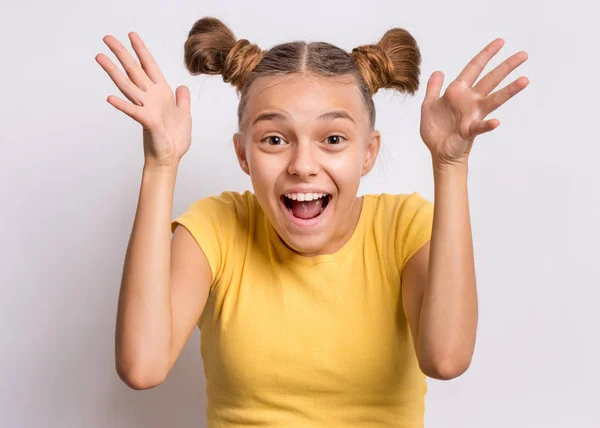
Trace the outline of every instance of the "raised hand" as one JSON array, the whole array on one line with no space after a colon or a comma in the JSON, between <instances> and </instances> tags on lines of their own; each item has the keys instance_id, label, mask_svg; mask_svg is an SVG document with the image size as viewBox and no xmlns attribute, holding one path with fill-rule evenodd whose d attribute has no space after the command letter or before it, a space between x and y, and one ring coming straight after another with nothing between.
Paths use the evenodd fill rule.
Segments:
<instances>
[{"instance_id":1,"label":"raised hand","mask_svg":"<svg viewBox=\"0 0 600 428\"><path fill-rule=\"evenodd\" d=\"M125 101L111 94L106 101L142 125L143 133L144 156L147 165L156 166L177 166L183 155L189 150L191 139L190 93L186 86L179 86L176 90L174 99L173 92L146 46L138 34L130 31L129 37L134 50L140 61L141 66L117 39L110 35L105 36L103 40L115 55L123 66L127 76L104 54L98 54L95 59L107 73L120 90L130 102Z\"/></svg>"},{"instance_id":2,"label":"raised hand","mask_svg":"<svg viewBox=\"0 0 600 428\"><path fill-rule=\"evenodd\" d=\"M510 72L528 59L527 52L520 51L509 58L486 75L474 85L476 80L491 58L500 50L504 43L503 39L499 38L492 42L470 61L455 80L448 86L443 96L439 97L445 75L440 71L433 72L428 82L426 93L421 109L421 118L420 131L422 139L430 151L435 165L450 165L467 162L475 137L494 129L501 123L496 119L485 120L487 115L495 110L526 87L530 82L525 76L521 77L500 90L491 93Z\"/></svg>"}]
</instances>

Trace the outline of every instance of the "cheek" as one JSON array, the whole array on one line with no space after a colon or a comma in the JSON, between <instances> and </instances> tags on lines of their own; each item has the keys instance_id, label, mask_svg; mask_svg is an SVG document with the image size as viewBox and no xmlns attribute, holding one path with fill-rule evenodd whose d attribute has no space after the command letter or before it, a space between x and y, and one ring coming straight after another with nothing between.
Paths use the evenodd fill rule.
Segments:
<instances>
[{"instance_id":1,"label":"cheek","mask_svg":"<svg viewBox=\"0 0 600 428\"><path fill-rule=\"evenodd\" d=\"M256 192L260 192L262 193L269 192L281 174L282 168L283 168L281 160L276 156L268 155L259 151L248 152L248 161L251 180Z\"/></svg>"},{"instance_id":2,"label":"cheek","mask_svg":"<svg viewBox=\"0 0 600 428\"><path fill-rule=\"evenodd\" d=\"M348 185L355 182L358 183L360 182L362 168L364 160L360 153L353 151L348 151L337 156L333 156L327 160L325 168L330 176L341 185L344 184Z\"/></svg>"}]
</instances>

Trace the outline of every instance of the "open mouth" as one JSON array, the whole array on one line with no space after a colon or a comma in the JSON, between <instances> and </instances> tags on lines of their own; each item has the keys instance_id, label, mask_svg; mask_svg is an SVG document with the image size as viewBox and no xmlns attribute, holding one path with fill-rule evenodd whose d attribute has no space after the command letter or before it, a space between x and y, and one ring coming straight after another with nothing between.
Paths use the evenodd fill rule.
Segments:
<instances>
[{"instance_id":1,"label":"open mouth","mask_svg":"<svg viewBox=\"0 0 600 428\"><path fill-rule=\"evenodd\" d=\"M281 195L280 199L290 215L297 219L304 220L310 220L315 219L322 215L331 200L331 195L324 193L318 194L316 193L311 195L287 194Z\"/></svg>"}]
</instances>

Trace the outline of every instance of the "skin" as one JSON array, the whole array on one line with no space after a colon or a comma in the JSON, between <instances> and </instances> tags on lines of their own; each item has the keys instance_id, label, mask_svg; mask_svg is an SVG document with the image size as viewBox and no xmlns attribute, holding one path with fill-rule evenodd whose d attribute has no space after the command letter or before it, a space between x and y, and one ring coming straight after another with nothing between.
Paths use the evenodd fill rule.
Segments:
<instances>
[{"instance_id":1,"label":"skin","mask_svg":"<svg viewBox=\"0 0 600 428\"><path fill-rule=\"evenodd\" d=\"M183 228L177 228L173 240L172 264L167 224L171 217L174 185L179 161L189 148L191 123L189 88L180 85L174 95L138 34L130 33L132 44L141 61L139 65L116 39L107 35L105 41L124 66L127 77L103 54L95 58L131 103L110 95L107 101L144 126L145 164L139 203L123 273L118 311L115 347L117 370L124 381L135 389L147 389L161 383L172 367L204 308L211 278L208 262L190 234ZM373 166L379 149L380 134L369 129L365 107L352 79L287 76L279 78L269 77L255 81L244 117L234 140L240 166L251 177L256 195L270 221L291 248L305 255L327 254L338 250L353 233L363 202L356 196L359 181ZM498 128L500 121L485 117L528 86L529 80L524 76L492 93L507 75L528 59L526 52L517 52L475 83L485 66L505 43L497 38L475 56L440 97L444 74L437 71L430 76L421 110L421 138L431 153L435 188L432 239L412 256L402 271L402 302L409 324L421 370L430 377L447 380L461 375L469 366L474 350L478 313L475 274L467 188L468 161L475 137ZM333 204L319 226L302 233L282 215L278 197L291 187L309 184L333 195ZM343 111L355 120L340 118L324 121L317 117L332 110ZM264 112L278 113L283 117L253 124L254 120ZM271 147L265 137L282 136L284 145ZM347 136L339 147L326 140L333 135Z\"/></svg>"},{"instance_id":2,"label":"skin","mask_svg":"<svg viewBox=\"0 0 600 428\"><path fill-rule=\"evenodd\" d=\"M478 304L467 186L469 156L476 136L495 130L501 123L496 119L486 119L486 117L528 86L530 80L522 76L499 90L493 91L509 74L528 59L527 53L522 51L512 55L478 81L476 81L492 57L497 54L504 44L503 39L499 38L490 43L473 58L440 97L444 74L437 71L430 76L421 110L421 138L432 154L435 199L431 241L423 246L407 263L402 273L402 298L422 371L430 377L447 380L460 376L470 365L474 351L478 318Z\"/></svg>"},{"instance_id":3,"label":"skin","mask_svg":"<svg viewBox=\"0 0 600 428\"><path fill-rule=\"evenodd\" d=\"M357 85L352 77L322 77L307 73L299 75L261 77L253 83L239 131L233 138L240 166L251 178L256 197L267 217L288 247L300 254L310 256L333 253L343 246L352 234L358 221L362 206L362 198L356 196L361 178L372 169L380 147L380 132L370 129L368 114ZM282 194L299 187L319 189L332 195L319 223L311 227L295 225L289 218L279 198ZM320 118L324 113L343 112L347 117L340 116ZM278 113L265 118L263 114ZM265 119L256 121L261 116Z\"/></svg>"}]
</instances>

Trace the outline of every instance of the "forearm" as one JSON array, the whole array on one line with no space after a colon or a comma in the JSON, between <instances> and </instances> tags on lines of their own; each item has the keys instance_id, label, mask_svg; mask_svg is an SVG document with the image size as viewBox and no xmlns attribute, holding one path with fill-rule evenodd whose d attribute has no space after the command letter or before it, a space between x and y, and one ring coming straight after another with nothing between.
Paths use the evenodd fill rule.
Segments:
<instances>
[{"instance_id":1,"label":"forearm","mask_svg":"<svg viewBox=\"0 0 600 428\"><path fill-rule=\"evenodd\" d=\"M117 371L124 381L133 386L141 386L159 382L164 370L163 365L167 364L171 340L172 322L170 295L170 251L171 237L170 224L172 213L173 199L177 170L155 168L144 166L138 205L125 259L117 312L115 352Z\"/></svg>"},{"instance_id":2,"label":"forearm","mask_svg":"<svg viewBox=\"0 0 600 428\"><path fill-rule=\"evenodd\" d=\"M431 237L427 286L425 290L420 317L419 340L419 355L424 356L441 371L449 373L449 377L457 376L468 368L474 349L478 315L478 308L472 239L468 201L467 182L468 164L450 167L440 167L434 164L434 181L435 187L433 228Z\"/></svg>"}]
</instances>

